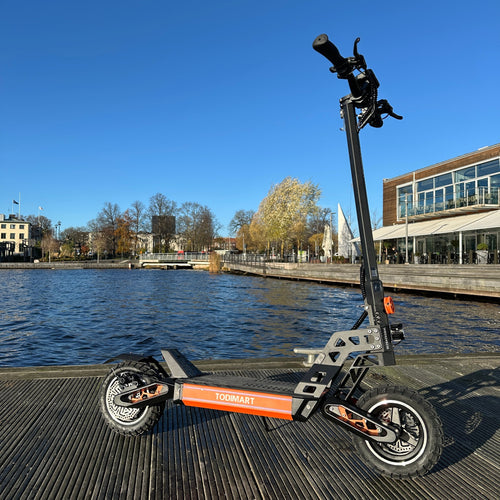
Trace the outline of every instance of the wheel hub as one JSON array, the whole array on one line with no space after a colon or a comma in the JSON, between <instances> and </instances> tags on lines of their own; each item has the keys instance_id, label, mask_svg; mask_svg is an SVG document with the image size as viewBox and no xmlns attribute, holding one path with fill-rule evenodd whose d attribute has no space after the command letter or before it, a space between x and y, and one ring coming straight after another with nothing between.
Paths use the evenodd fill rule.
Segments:
<instances>
[{"instance_id":1,"label":"wheel hub","mask_svg":"<svg viewBox=\"0 0 500 500\"><path fill-rule=\"evenodd\" d=\"M133 422L137 419L142 410L138 408L123 407L119 406L114 403L114 397L129 389L133 389L133 384L128 384L128 387L123 385L122 383L121 377L117 377L109 386L106 396L106 404L110 414L113 418L121 422Z\"/></svg>"}]
</instances>

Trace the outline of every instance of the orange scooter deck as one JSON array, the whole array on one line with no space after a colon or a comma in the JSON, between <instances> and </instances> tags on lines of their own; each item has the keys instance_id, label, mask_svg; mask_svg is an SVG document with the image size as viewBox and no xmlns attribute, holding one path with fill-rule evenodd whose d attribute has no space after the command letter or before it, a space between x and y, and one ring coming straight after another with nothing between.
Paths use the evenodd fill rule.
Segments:
<instances>
[{"instance_id":1,"label":"orange scooter deck","mask_svg":"<svg viewBox=\"0 0 500 500\"><path fill-rule=\"evenodd\" d=\"M278 387L270 392L266 390L269 386L267 382L254 379L238 378L233 379L234 387L227 387L227 377L224 385L217 385L219 377L199 377L201 383L195 378L183 382L181 399L184 405L241 413L292 420L293 384L283 383L278 383ZM254 390L260 389L262 384L262 390ZM282 392L278 392L281 387Z\"/></svg>"}]
</instances>

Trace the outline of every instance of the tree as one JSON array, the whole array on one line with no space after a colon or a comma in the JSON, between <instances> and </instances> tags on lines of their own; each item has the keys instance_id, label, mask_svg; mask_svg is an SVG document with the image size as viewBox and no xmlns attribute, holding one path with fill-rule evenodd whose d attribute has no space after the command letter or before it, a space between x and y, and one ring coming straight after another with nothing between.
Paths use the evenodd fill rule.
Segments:
<instances>
[{"instance_id":1,"label":"tree","mask_svg":"<svg viewBox=\"0 0 500 500\"><path fill-rule=\"evenodd\" d=\"M229 224L229 230L231 234L235 234L244 226L250 226L254 215L256 211L250 210L239 210L235 212L235 213L232 219Z\"/></svg>"},{"instance_id":2,"label":"tree","mask_svg":"<svg viewBox=\"0 0 500 500\"><path fill-rule=\"evenodd\" d=\"M316 256L318 255L323 243L323 239L324 233L316 233L309 237L308 242L311 247L312 247L314 255Z\"/></svg>"},{"instance_id":3,"label":"tree","mask_svg":"<svg viewBox=\"0 0 500 500\"><path fill-rule=\"evenodd\" d=\"M61 249L61 256L66 257L73 257L77 249L79 256L87 256L89 249L89 235L87 230L82 227L70 227L61 232L61 238L62 242Z\"/></svg>"},{"instance_id":4,"label":"tree","mask_svg":"<svg viewBox=\"0 0 500 500\"><path fill-rule=\"evenodd\" d=\"M178 232L185 243L185 250L192 251L208 250L211 246L219 228L218 222L210 209L195 202L184 202L179 209L178 224Z\"/></svg>"},{"instance_id":5,"label":"tree","mask_svg":"<svg viewBox=\"0 0 500 500\"><path fill-rule=\"evenodd\" d=\"M53 236L51 232L47 232L43 237L41 242L42 258L46 253L50 262L51 257L55 254L59 252L59 243Z\"/></svg>"},{"instance_id":6,"label":"tree","mask_svg":"<svg viewBox=\"0 0 500 500\"><path fill-rule=\"evenodd\" d=\"M319 255L320 250L322 247L324 231L326 224L331 225L332 240L335 246L338 239L337 231L334 224L334 220L333 216L334 214L330 208L319 207L317 212L315 213L309 218L307 230L308 238L308 242L315 255Z\"/></svg>"},{"instance_id":7,"label":"tree","mask_svg":"<svg viewBox=\"0 0 500 500\"><path fill-rule=\"evenodd\" d=\"M296 240L298 247L305 236L305 226L308 217L318 212L317 202L321 193L319 187L311 182L302 183L296 178L287 177L280 183L272 187L267 195L259 205L259 218L264 227L264 232L269 242L274 242L281 245L281 254L283 254L286 243L291 239Z\"/></svg>"},{"instance_id":8,"label":"tree","mask_svg":"<svg viewBox=\"0 0 500 500\"><path fill-rule=\"evenodd\" d=\"M137 253L138 243L138 234L146 229L147 223L147 214L146 209L144 205L141 201L136 201L132 203L131 208L127 211L130 219L130 229L132 233L133 241L133 247L134 255L138 254Z\"/></svg>"},{"instance_id":9,"label":"tree","mask_svg":"<svg viewBox=\"0 0 500 500\"><path fill-rule=\"evenodd\" d=\"M106 240L101 230L101 227L97 219L89 221L88 227L90 234L90 247L93 253L97 255L97 259L99 262L100 255L105 251L106 245Z\"/></svg>"},{"instance_id":10,"label":"tree","mask_svg":"<svg viewBox=\"0 0 500 500\"><path fill-rule=\"evenodd\" d=\"M131 250L132 235L131 228L131 220L127 209L122 215L117 218L117 226L115 232L116 239L117 243L117 252L122 255L122 259L124 255L129 255Z\"/></svg>"},{"instance_id":11,"label":"tree","mask_svg":"<svg viewBox=\"0 0 500 500\"><path fill-rule=\"evenodd\" d=\"M40 242L45 234L52 234L53 231L52 226L52 221L46 217L42 215L29 215L24 218L31 224L31 238L38 242Z\"/></svg>"},{"instance_id":12,"label":"tree","mask_svg":"<svg viewBox=\"0 0 500 500\"><path fill-rule=\"evenodd\" d=\"M97 223L99 227L100 234L105 244L104 251L107 251L112 257L116 257L117 245L117 238L116 231L118 227L118 221L121 215L119 205L106 202L103 208L97 217Z\"/></svg>"},{"instance_id":13,"label":"tree","mask_svg":"<svg viewBox=\"0 0 500 500\"><path fill-rule=\"evenodd\" d=\"M246 243L247 249L256 252L262 252L268 249L269 241L266 235L265 227L263 222L259 211L254 216L250 225L249 230L250 241Z\"/></svg>"},{"instance_id":14,"label":"tree","mask_svg":"<svg viewBox=\"0 0 500 500\"><path fill-rule=\"evenodd\" d=\"M372 228L373 230L377 229L381 226L383 221L383 217L378 215L377 209L373 209L371 215L371 222Z\"/></svg>"},{"instance_id":15,"label":"tree","mask_svg":"<svg viewBox=\"0 0 500 500\"><path fill-rule=\"evenodd\" d=\"M313 214L311 216L308 221L308 231L310 235L319 234L319 233L323 234L325 225L333 222L333 213L330 208L318 207L318 210Z\"/></svg>"},{"instance_id":16,"label":"tree","mask_svg":"<svg viewBox=\"0 0 500 500\"><path fill-rule=\"evenodd\" d=\"M231 234L236 234L236 248L245 252L251 243L250 228L251 223L255 213L253 210L237 210L229 224L229 230Z\"/></svg>"}]
</instances>

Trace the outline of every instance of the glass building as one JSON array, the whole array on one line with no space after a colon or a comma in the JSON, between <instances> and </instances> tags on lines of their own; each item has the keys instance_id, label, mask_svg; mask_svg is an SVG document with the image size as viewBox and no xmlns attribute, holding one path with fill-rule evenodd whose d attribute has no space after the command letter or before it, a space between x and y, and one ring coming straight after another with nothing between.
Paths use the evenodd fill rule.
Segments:
<instances>
[{"instance_id":1,"label":"glass building","mask_svg":"<svg viewBox=\"0 0 500 500\"><path fill-rule=\"evenodd\" d=\"M383 228L375 231L374 239L381 242L381 258L395 262L416 261L439 263L490 263L499 263L500 219L500 143L468 154L390 179L384 179L384 191ZM480 258L486 251L487 257Z\"/></svg>"},{"instance_id":2,"label":"glass building","mask_svg":"<svg viewBox=\"0 0 500 500\"><path fill-rule=\"evenodd\" d=\"M493 160L479 163L471 166L432 176L418 181L414 181L397 187L398 211L398 220L405 219L407 213L412 220L424 219L430 216L444 216L473 211L478 209L491 208L499 208L500 176L500 161L498 158Z\"/></svg>"}]
</instances>

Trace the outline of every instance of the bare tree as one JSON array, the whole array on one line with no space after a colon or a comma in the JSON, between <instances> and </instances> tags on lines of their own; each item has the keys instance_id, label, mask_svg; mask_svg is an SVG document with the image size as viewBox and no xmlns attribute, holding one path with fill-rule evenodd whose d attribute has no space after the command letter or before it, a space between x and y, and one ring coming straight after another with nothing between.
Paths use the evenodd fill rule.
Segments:
<instances>
[{"instance_id":1,"label":"bare tree","mask_svg":"<svg viewBox=\"0 0 500 500\"><path fill-rule=\"evenodd\" d=\"M195 202L184 202L179 210L178 225L179 233L185 241L187 251L193 251L208 250L212 245L214 239L219 229L219 225L214 215L210 209Z\"/></svg>"},{"instance_id":2,"label":"bare tree","mask_svg":"<svg viewBox=\"0 0 500 500\"><path fill-rule=\"evenodd\" d=\"M30 222L31 228L31 238L36 241L40 242L42 238L46 234L52 234L53 230L52 225L52 221L46 217L42 215L29 215L25 217L26 221Z\"/></svg>"},{"instance_id":3,"label":"bare tree","mask_svg":"<svg viewBox=\"0 0 500 500\"><path fill-rule=\"evenodd\" d=\"M128 211L129 218L130 222L130 229L132 233L134 255L137 254L138 242L138 234L146 229L147 221L147 214L146 209L144 205L141 201L136 201L132 203L131 207Z\"/></svg>"},{"instance_id":4,"label":"bare tree","mask_svg":"<svg viewBox=\"0 0 500 500\"><path fill-rule=\"evenodd\" d=\"M51 233L46 233L43 237L41 243L42 255L43 257L46 253L48 256L49 263L52 257L59 253L59 246L60 248L59 242L55 239Z\"/></svg>"},{"instance_id":5,"label":"bare tree","mask_svg":"<svg viewBox=\"0 0 500 500\"><path fill-rule=\"evenodd\" d=\"M230 233L236 234L236 248L246 251L246 248L251 247L251 240L250 227L256 211L250 210L237 210L229 224Z\"/></svg>"},{"instance_id":6,"label":"bare tree","mask_svg":"<svg viewBox=\"0 0 500 500\"><path fill-rule=\"evenodd\" d=\"M89 222L87 226L90 234L89 240L91 250L97 257L98 262L101 254L105 251L106 245L106 241L104 236L101 230L101 227L97 219L94 219Z\"/></svg>"},{"instance_id":7,"label":"bare tree","mask_svg":"<svg viewBox=\"0 0 500 500\"><path fill-rule=\"evenodd\" d=\"M232 219L229 224L229 230L232 235L238 233L241 228L245 226L250 226L253 217L256 211L250 210L239 210L235 212L235 213Z\"/></svg>"},{"instance_id":8,"label":"bare tree","mask_svg":"<svg viewBox=\"0 0 500 500\"><path fill-rule=\"evenodd\" d=\"M101 235L105 242L105 249L112 257L116 257L117 245L117 241L116 232L118 227L119 219L121 216L119 205L106 202L103 208L97 217L97 222L99 226Z\"/></svg>"}]
</instances>

